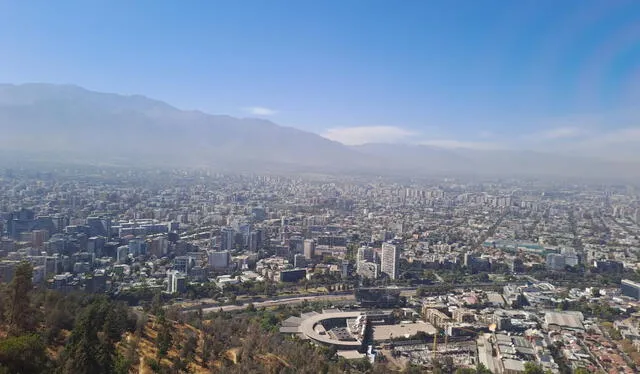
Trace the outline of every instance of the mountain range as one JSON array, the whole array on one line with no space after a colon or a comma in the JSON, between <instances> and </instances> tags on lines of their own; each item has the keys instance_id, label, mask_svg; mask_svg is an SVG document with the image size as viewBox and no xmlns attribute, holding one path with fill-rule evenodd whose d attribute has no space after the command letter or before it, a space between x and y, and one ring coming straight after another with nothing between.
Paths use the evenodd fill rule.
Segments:
<instances>
[{"instance_id":1,"label":"mountain range","mask_svg":"<svg viewBox=\"0 0 640 374\"><path fill-rule=\"evenodd\" d=\"M640 165L525 150L499 150L446 149L430 146L399 144L367 144L359 146L347 146L310 132L278 125L270 121L252 118L239 118L178 109L166 103L138 95L129 96L96 92L72 85L30 84L16 85L0 84L0 150L14 157L34 157L43 160L103 164L207 167L227 171L270 171L414 175L421 176L435 174L514 176L621 177L640 177Z\"/></svg>"}]
</instances>

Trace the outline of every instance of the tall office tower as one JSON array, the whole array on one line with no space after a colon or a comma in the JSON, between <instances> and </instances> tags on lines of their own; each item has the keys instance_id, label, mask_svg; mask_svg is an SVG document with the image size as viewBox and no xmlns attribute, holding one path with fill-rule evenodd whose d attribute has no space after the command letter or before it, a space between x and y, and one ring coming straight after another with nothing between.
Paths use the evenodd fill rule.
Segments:
<instances>
[{"instance_id":1,"label":"tall office tower","mask_svg":"<svg viewBox=\"0 0 640 374\"><path fill-rule=\"evenodd\" d=\"M171 270L167 272L167 292L170 293L183 292L186 287L186 276L178 271Z\"/></svg>"},{"instance_id":2,"label":"tall office tower","mask_svg":"<svg viewBox=\"0 0 640 374\"><path fill-rule=\"evenodd\" d=\"M92 255L94 259L97 258L102 257L103 249L106 242L106 241L105 237L102 237L98 236L96 237L92 237L88 239L87 248L88 253Z\"/></svg>"},{"instance_id":3,"label":"tall office tower","mask_svg":"<svg viewBox=\"0 0 640 374\"><path fill-rule=\"evenodd\" d=\"M120 264L125 263L128 257L129 251L129 247L125 245L117 247L116 258L118 264Z\"/></svg>"},{"instance_id":4,"label":"tall office tower","mask_svg":"<svg viewBox=\"0 0 640 374\"><path fill-rule=\"evenodd\" d=\"M382 249L381 272L387 274L390 279L396 279L398 275L399 252L396 246L392 244L388 243L383 243Z\"/></svg>"},{"instance_id":5,"label":"tall office tower","mask_svg":"<svg viewBox=\"0 0 640 374\"><path fill-rule=\"evenodd\" d=\"M217 269L224 269L229 266L230 256L229 251L208 251L208 264L210 268Z\"/></svg>"},{"instance_id":6,"label":"tall office tower","mask_svg":"<svg viewBox=\"0 0 640 374\"><path fill-rule=\"evenodd\" d=\"M348 278L349 274L349 264L350 266L349 260L344 260L342 261L341 274L341 278L344 279Z\"/></svg>"},{"instance_id":7,"label":"tall office tower","mask_svg":"<svg viewBox=\"0 0 640 374\"><path fill-rule=\"evenodd\" d=\"M304 253L304 241L305 241L303 237L298 235L294 235L289 238L289 252L295 254Z\"/></svg>"},{"instance_id":8,"label":"tall office tower","mask_svg":"<svg viewBox=\"0 0 640 374\"><path fill-rule=\"evenodd\" d=\"M221 234L220 250L222 251L235 249L235 230L230 227L226 227L222 229Z\"/></svg>"},{"instance_id":9,"label":"tall office tower","mask_svg":"<svg viewBox=\"0 0 640 374\"><path fill-rule=\"evenodd\" d=\"M46 230L35 230L31 232L31 237L32 247L40 249L44 247L44 243L49 239L49 232Z\"/></svg>"},{"instance_id":10,"label":"tall office tower","mask_svg":"<svg viewBox=\"0 0 640 374\"><path fill-rule=\"evenodd\" d=\"M69 224L69 219L63 215L57 214L52 218L53 220L55 231L56 233L60 233L64 232L64 230Z\"/></svg>"},{"instance_id":11,"label":"tall office tower","mask_svg":"<svg viewBox=\"0 0 640 374\"><path fill-rule=\"evenodd\" d=\"M257 250L257 232L253 231L248 235L247 240L247 249L251 252L256 252Z\"/></svg>"},{"instance_id":12,"label":"tall office tower","mask_svg":"<svg viewBox=\"0 0 640 374\"><path fill-rule=\"evenodd\" d=\"M134 238L130 240L128 244L129 248L129 253L130 253L135 257L142 255L146 255L147 250L147 246L145 241L141 238Z\"/></svg>"},{"instance_id":13,"label":"tall office tower","mask_svg":"<svg viewBox=\"0 0 640 374\"><path fill-rule=\"evenodd\" d=\"M6 225L6 229L7 233L11 238L15 239L19 239L21 233L31 231L34 225L35 217L33 210L23 208L19 211L14 212L10 214L7 220Z\"/></svg>"},{"instance_id":14,"label":"tall office tower","mask_svg":"<svg viewBox=\"0 0 640 374\"><path fill-rule=\"evenodd\" d=\"M108 234L102 219L99 217L88 217L86 220L86 224L89 228L89 235L92 236L108 236Z\"/></svg>"},{"instance_id":15,"label":"tall office tower","mask_svg":"<svg viewBox=\"0 0 640 374\"><path fill-rule=\"evenodd\" d=\"M306 260L304 255L302 254L295 254L294 257L294 267L297 268L305 268L306 266Z\"/></svg>"},{"instance_id":16,"label":"tall office tower","mask_svg":"<svg viewBox=\"0 0 640 374\"><path fill-rule=\"evenodd\" d=\"M303 244L304 250L304 255L306 259L312 259L315 255L315 241L312 239L306 239Z\"/></svg>"}]
</instances>

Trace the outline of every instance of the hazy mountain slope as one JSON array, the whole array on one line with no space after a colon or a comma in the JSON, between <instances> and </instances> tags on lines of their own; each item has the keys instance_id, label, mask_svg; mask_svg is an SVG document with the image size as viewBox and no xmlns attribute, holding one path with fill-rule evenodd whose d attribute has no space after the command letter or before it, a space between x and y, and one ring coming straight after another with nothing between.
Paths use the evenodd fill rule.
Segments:
<instances>
[{"instance_id":1,"label":"hazy mountain slope","mask_svg":"<svg viewBox=\"0 0 640 374\"><path fill-rule=\"evenodd\" d=\"M164 160L170 159L203 165L227 165L231 166L256 162L267 164L285 164L315 167L328 167L344 164L344 160L351 160L349 164L357 166L361 161L360 154L340 144L314 134L291 128L282 127L265 120L210 115L194 111L182 111L162 102L139 96L126 96L93 92L78 87L37 84L19 85L0 85L0 129L3 134L0 145L5 148L92 155L103 157L127 157L132 159L154 157Z\"/></svg>"},{"instance_id":2,"label":"hazy mountain slope","mask_svg":"<svg viewBox=\"0 0 640 374\"><path fill-rule=\"evenodd\" d=\"M0 151L15 158L35 156L40 160L88 163L113 163L137 165L208 166L224 170L301 172L306 171L415 175L436 174L577 176L586 177L640 177L640 168L637 164L612 162L539 152L510 150L492 151L461 149L444 149L428 146L393 144L370 144L354 147L348 147L315 134L292 128L279 126L266 120L206 114L198 111L183 111L163 102L136 95L128 96L90 91L77 86L40 84L10 85L0 85Z\"/></svg>"}]
</instances>

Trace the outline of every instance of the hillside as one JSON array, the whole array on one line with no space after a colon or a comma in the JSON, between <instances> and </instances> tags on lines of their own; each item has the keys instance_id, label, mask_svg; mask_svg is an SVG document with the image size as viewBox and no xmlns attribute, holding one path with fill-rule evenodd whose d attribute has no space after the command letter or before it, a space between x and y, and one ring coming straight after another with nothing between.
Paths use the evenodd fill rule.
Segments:
<instances>
[{"instance_id":1,"label":"hillside","mask_svg":"<svg viewBox=\"0 0 640 374\"><path fill-rule=\"evenodd\" d=\"M253 309L234 314L222 312L205 316L196 312L186 317L173 308L163 308L158 294L152 303L146 303L143 310L130 308L122 301L111 300L104 296L75 293L64 294L44 289L34 289L31 280L32 266L28 263L20 263L11 285L0 284L0 298L8 301L0 304L0 374L19 374L58 373L62 374L191 373L347 373L379 372L385 368L374 369L368 362L358 361L351 363L338 359L334 350L314 346L307 342L283 336L275 332L277 323L290 314Z\"/></svg>"}]
</instances>

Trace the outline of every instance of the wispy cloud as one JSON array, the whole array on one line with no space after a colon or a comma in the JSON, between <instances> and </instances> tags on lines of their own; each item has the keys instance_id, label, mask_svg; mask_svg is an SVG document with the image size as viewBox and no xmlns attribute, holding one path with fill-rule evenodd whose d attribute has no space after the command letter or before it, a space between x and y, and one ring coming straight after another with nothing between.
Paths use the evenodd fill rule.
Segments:
<instances>
[{"instance_id":1,"label":"wispy cloud","mask_svg":"<svg viewBox=\"0 0 640 374\"><path fill-rule=\"evenodd\" d=\"M321 135L326 138L348 145L360 145L370 143L387 143L410 142L410 138L416 134L412 131L394 126L360 126L358 127L349 127L333 128L328 130Z\"/></svg>"},{"instance_id":2,"label":"wispy cloud","mask_svg":"<svg viewBox=\"0 0 640 374\"><path fill-rule=\"evenodd\" d=\"M447 149L466 149L485 150L489 150L504 149L504 147L497 143L489 142L462 141L450 139L441 139L437 140L428 140L419 142L418 144Z\"/></svg>"},{"instance_id":3,"label":"wispy cloud","mask_svg":"<svg viewBox=\"0 0 640 374\"><path fill-rule=\"evenodd\" d=\"M545 131L545 132L541 133L541 136L546 139L563 139L574 138L582 136L588 133L583 129L576 127L560 127Z\"/></svg>"},{"instance_id":4,"label":"wispy cloud","mask_svg":"<svg viewBox=\"0 0 640 374\"><path fill-rule=\"evenodd\" d=\"M253 106L255 107L250 107L244 108L244 110L253 115L262 116L272 116L278 114L277 110L265 107L257 106Z\"/></svg>"}]
</instances>

